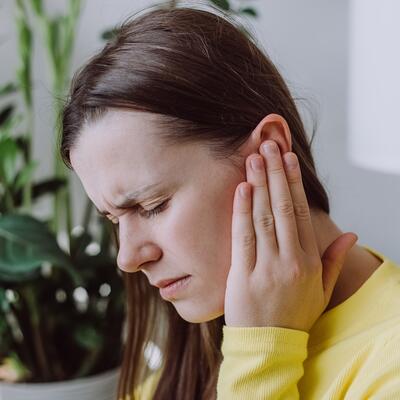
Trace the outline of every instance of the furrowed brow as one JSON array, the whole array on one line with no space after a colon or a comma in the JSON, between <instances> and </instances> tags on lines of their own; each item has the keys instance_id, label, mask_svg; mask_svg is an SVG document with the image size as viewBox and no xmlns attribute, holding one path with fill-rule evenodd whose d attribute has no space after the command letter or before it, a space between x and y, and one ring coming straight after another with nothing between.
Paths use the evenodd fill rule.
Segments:
<instances>
[{"instance_id":1,"label":"furrowed brow","mask_svg":"<svg viewBox=\"0 0 400 400\"><path fill-rule=\"evenodd\" d=\"M160 182L145 186L140 189L136 191L130 192L124 195L121 201L115 205L115 209L120 210L135 206L146 198L156 195L159 190L162 183ZM95 206L97 212L102 216L106 216L110 214L110 213L106 211L100 210Z\"/></svg>"}]
</instances>

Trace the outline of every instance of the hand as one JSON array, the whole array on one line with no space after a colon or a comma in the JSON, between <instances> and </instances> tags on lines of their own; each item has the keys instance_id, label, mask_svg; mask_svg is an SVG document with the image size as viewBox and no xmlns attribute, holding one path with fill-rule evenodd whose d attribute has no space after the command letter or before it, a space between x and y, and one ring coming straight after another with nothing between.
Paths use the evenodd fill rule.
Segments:
<instances>
[{"instance_id":1,"label":"hand","mask_svg":"<svg viewBox=\"0 0 400 400\"><path fill-rule=\"evenodd\" d=\"M359 238L353 233L345 233L330 244L321 260L311 220L309 208L303 185L297 156L291 152L284 153L284 163L278 147L274 141L269 140L263 143L273 144L275 150L266 152L261 145L260 154L251 154L246 161L247 182L241 182L236 189L234 198L232 228L232 255L225 296L225 322L227 326L258 327L274 326L294 329L308 332L327 306L347 253ZM253 169L251 165L252 160L259 161L259 170ZM287 163L283 167L285 161L294 161L292 168ZM239 193L242 188L247 195L243 196Z\"/></svg>"}]
</instances>

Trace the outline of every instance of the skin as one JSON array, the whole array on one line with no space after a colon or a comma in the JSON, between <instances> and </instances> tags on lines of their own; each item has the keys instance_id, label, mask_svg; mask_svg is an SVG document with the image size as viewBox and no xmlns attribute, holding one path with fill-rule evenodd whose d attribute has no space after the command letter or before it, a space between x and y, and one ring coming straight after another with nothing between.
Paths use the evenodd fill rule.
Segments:
<instances>
[{"instance_id":1,"label":"skin","mask_svg":"<svg viewBox=\"0 0 400 400\"><path fill-rule=\"evenodd\" d=\"M282 155L291 153L291 135L285 120L280 115L270 114L262 119L239 151L239 167L228 160L216 161L205 146L197 144L182 144L178 146L164 146L157 135L158 129L152 114L121 110L112 110L100 119L83 127L79 139L70 154L71 163L89 197L98 209L107 211L108 217L119 224L120 247L116 263L122 271L144 273L152 284L162 279L191 275L189 285L174 297L164 298L172 303L181 317L190 322L202 322L212 320L224 314L227 325L238 326L284 326L308 331L321 313L339 304L356 291L382 262L360 246L353 245L357 237L353 234L343 234L326 213L310 210L306 230L299 228L292 216L292 224L275 224L278 232L292 232L292 239L286 240L287 246L278 256L259 239L267 234L254 224L254 243L262 257L250 259L244 252L255 253L255 248L243 247L239 236L249 232L254 217L266 212L265 201L268 197L268 160L259 147L266 141L274 141L280 148L275 164L282 162ZM163 182L158 192L141 200L139 204L122 209L115 208L125 193L156 182ZM311 265L312 274L299 274L301 280L287 281L287 275L275 275L273 288L268 282L266 271L288 271L292 268L304 268ZM262 189L252 191L252 201L239 202L236 189L244 182L253 188L258 184ZM251 174L249 160L257 153L264 161L263 176ZM247 210L247 219L242 219L234 239L233 234L234 223L239 211ZM160 205L165 200L169 200L160 214L145 217L145 212ZM285 174L280 174L280 182L271 197L276 199L283 194L277 188L287 182ZM309 252L294 252L289 249L307 241ZM322 269L323 254L331 255L332 262ZM256 270L263 280L256 279L248 272ZM300 320L295 317L300 306L304 311ZM325 270L327 275L325 292L322 278ZM285 315L285 320L278 320L277 315Z\"/></svg>"}]
</instances>

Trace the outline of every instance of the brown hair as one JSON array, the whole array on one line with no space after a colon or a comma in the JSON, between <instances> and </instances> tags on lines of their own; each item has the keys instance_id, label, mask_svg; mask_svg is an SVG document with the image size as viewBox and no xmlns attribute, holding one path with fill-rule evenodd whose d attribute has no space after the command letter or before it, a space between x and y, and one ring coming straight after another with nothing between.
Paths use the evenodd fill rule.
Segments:
<instances>
[{"instance_id":1,"label":"brown hair","mask_svg":"<svg viewBox=\"0 0 400 400\"><path fill-rule=\"evenodd\" d=\"M71 84L70 95L62 114L62 137L60 145L61 156L68 167L72 169L69 156L70 150L76 143L83 125L103 116L108 109L115 108L144 111L157 114L161 125L160 135L171 145L187 141L205 144L216 158L227 159L234 155L263 117L271 113L279 114L287 120L292 136L292 151L297 154L310 207L329 214L329 203L327 195L317 176L311 151L311 144L306 135L302 121L290 92L278 71L269 59L257 46L227 15L223 16L208 11L184 7L173 9L155 9L135 18L129 18L118 27L115 36L75 74ZM163 356L163 369L153 399L214 399L219 366L222 359L220 350L224 320L223 316L208 322L193 324L182 319L171 304L161 299L156 288L151 287L143 274L124 274L127 293L127 334L118 392L120 398L130 395L150 372L144 357L144 347L152 341L161 348ZM165 327L160 335L159 320L164 317Z\"/></svg>"}]
</instances>

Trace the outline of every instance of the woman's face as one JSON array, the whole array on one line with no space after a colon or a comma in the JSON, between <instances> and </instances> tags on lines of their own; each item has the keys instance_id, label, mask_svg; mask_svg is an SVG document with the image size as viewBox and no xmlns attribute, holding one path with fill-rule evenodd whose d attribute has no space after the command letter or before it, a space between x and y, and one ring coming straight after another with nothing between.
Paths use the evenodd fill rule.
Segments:
<instances>
[{"instance_id":1,"label":"woman's face","mask_svg":"<svg viewBox=\"0 0 400 400\"><path fill-rule=\"evenodd\" d=\"M244 180L244 166L242 172L227 161L216 161L208 152L206 148L198 144L187 144L163 147L157 134L157 127L150 113L111 110L99 120L84 126L77 144L71 151L71 163L89 197L98 209L107 213L109 218L118 223L120 247L117 262L120 269L132 273L142 271L152 285L162 280L191 275L186 285L173 295L163 294L164 300L172 302L181 317L190 322L202 322L211 320L223 315L225 291L231 256L231 223L234 192L238 184ZM132 201L121 208L116 208L129 196L137 198L138 205L134 206ZM150 193L133 195L147 185L155 185ZM146 215L146 211L154 209L162 204L158 214Z\"/></svg>"}]
</instances>

